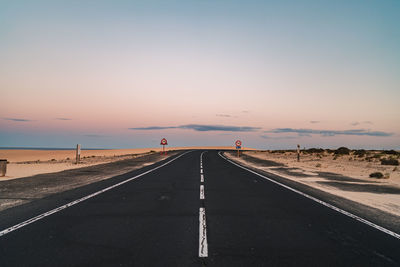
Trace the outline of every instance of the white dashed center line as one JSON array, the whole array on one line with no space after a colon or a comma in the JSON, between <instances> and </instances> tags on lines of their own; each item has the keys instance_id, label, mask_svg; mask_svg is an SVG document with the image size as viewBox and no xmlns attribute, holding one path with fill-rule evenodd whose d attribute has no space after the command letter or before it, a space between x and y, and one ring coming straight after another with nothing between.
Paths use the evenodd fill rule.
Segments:
<instances>
[{"instance_id":1,"label":"white dashed center line","mask_svg":"<svg viewBox=\"0 0 400 267\"><path fill-rule=\"evenodd\" d=\"M202 152L200 158L200 184L201 182L200 189L200 194L201 206L199 212L199 257L208 257L208 248L207 238L206 217L206 213L204 205L205 193L204 178L202 160L203 154L206 152Z\"/></svg>"},{"instance_id":2,"label":"white dashed center line","mask_svg":"<svg viewBox=\"0 0 400 267\"><path fill-rule=\"evenodd\" d=\"M199 257L208 257L208 249L207 236L206 221L206 217L205 208L200 208L199 215Z\"/></svg>"},{"instance_id":3,"label":"white dashed center line","mask_svg":"<svg viewBox=\"0 0 400 267\"><path fill-rule=\"evenodd\" d=\"M204 189L204 185L200 185L200 199L205 199Z\"/></svg>"}]
</instances>

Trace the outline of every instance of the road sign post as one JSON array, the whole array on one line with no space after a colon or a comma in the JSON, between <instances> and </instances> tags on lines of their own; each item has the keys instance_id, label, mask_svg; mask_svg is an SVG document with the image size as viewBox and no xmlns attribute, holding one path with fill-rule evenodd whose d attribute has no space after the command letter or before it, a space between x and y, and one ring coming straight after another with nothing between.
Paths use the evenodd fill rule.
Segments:
<instances>
[{"instance_id":1,"label":"road sign post","mask_svg":"<svg viewBox=\"0 0 400 267\"><path fill-rule=\"evenodd\" d=\"M163 150L161 152L161 156L164 152L165 155L167 155L167 151L165 149L165 145L168 145L167 139L165 138L163 138L160 143L160 145L164 146L163 147Z\"/></svg>"},{"instance_id":2,"label":"road sign post","mask_svg":"<svg viewBox=\"0 0 400 267\"><path fill-rule=\"evenodd\" d=\"M300 159L300 146L298 143L297 148L297 160L299 163Z\"/></svg>"},{"instance_id":3,"label":"road sign post","mask_svg":"<svg viewBox=\"0 0 400 267\"><path fill-rule=\"evenodd\" d=\"M237 153L237 157L240 157L240 151L242 143L240 140L236 140L235 144L236 146Z\"/></svg>"},{"instance_id":4,"label":"road sign post","mask_svg":"<svg viewBox=\"0 0 400 267\"><path fill-rule=\"evenodd\" d=\"M81 145L79 144L77 144L76 149L76 163L77 165L80 161L81 149Z\"/></svg>"}]
</instances>

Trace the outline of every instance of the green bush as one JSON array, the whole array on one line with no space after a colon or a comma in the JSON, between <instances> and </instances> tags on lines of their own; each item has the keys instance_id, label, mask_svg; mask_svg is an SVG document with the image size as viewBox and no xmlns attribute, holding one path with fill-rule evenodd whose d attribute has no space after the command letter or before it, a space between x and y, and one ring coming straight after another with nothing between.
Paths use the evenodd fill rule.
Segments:
<instances>
[{"instance_id":1,"label":"green bush","mask_svg":"<svg viewBox=\"0 0 400 267\"><path fill-rule=\"evenodd\" d=\"M383 174L380 172L375 172L373 173L372 173L368 176L371 178L376 178L380 179L383 178Z\"/></svg>"}]
</instances>

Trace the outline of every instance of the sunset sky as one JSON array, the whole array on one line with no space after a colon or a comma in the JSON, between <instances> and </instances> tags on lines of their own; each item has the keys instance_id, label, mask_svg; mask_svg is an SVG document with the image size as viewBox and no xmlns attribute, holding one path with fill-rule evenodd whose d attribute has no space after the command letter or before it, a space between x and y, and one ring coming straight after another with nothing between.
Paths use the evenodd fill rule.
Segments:
<instances>
[{"instance_id":1,"label":"sunset sky","mask_svg":"<svg viewBox=\"0 0 400 267\"><path fill-rule=\"evenodd\" d=\"M225 1L221 0L173 1L13 1L0 0L0 147L71 147L78 143L87 148L123 148L158 147L161 137L166 137L171 146L230 145L237 139L241 139L244 146L264 149L293 148L299 143L303 147L331 147L346 146L354 148L400 149L400 0L371 1L367 0L353 1Z\"/></svg>"}]
</instances>

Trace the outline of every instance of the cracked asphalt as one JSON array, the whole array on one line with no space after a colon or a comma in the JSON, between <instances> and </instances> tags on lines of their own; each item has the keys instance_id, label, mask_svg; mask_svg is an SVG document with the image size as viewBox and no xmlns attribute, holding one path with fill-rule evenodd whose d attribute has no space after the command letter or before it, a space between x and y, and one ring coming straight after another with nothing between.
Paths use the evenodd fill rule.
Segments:
<instances>
[{"instance_id":1,"label":"cracked asphalt","mask_svg":"<svg viewBox=\"0 0 400 267\"><path fill-rule=\"evenodd\" d=\"M162 167L126 183L88 199L0 237L0 266L400 266L400 240L319 204L230 163L218 155L217 151L209 151L203 155L203 167L205 200L199 199L200 175L200 151L193 151ZM143 173L166 162L162 161L112 178L32 201L0 212L0 231L45 212ZM199 210L200 206L205 206L208 247L208 257L199 258Z\"/></svg>"}]
</instances>

